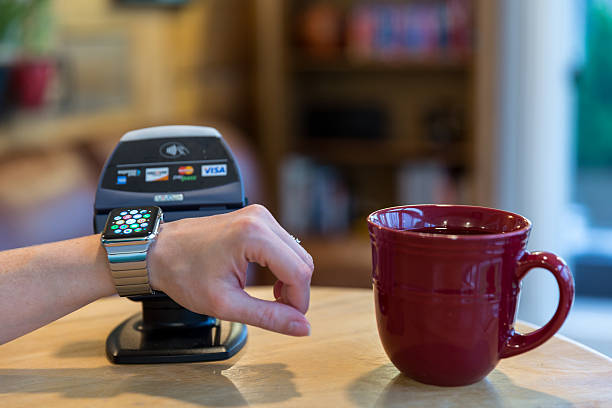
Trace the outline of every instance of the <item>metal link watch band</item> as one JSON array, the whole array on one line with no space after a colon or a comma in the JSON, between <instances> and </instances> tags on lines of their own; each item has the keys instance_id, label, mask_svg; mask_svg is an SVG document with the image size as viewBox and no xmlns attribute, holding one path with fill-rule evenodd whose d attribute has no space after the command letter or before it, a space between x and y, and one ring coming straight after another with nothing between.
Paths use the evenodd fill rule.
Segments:
<instances>
[{"instance_id":1,"label":"metal link watch band","mask_svg":"<svg viewBox=\"0 0 612 408\"><path fill-rule=\"evenodd\" d=\"M109 245L105 246L108 256L113 281L120 296L134 296L154 293L150 286L147 265L147 252L151 243L148 242L131 245L123 243L119 246L115 246Z\"/></svg>"}]
</instances>

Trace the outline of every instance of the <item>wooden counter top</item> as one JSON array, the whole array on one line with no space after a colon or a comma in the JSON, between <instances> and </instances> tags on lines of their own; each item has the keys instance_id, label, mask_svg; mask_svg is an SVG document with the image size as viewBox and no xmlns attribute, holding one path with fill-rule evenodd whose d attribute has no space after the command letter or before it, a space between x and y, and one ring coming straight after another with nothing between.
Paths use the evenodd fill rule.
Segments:
<instances>
[{"instance_id":1,"label":"wooden counter top","mask_svg":"<svg viewBox=\"0 0 612 408\"><path fill-rule=\"evenodd\" d=\"M112 365L106 360L104 347L106 336L120 322L139 310L140 305L125 299L111 298L98 301L41 329L0 347L0 407L126 407L130 406L171 407L195 406L232 407L251 405L266 407L427 407L574 407L612 406L612 360L576 343L557 337L531 352L505 360L483 381L467 387L447 388L423 385L402 376L388 360L378 339L371 291L362 289L313 288L311 306L308 316L312 324L312 336L308 338L292 338L250 327L247 345L238 355L225 362L152 365ZM271 287L249 288L253 295L271 298Z\"/></svg>"}]
</instances>

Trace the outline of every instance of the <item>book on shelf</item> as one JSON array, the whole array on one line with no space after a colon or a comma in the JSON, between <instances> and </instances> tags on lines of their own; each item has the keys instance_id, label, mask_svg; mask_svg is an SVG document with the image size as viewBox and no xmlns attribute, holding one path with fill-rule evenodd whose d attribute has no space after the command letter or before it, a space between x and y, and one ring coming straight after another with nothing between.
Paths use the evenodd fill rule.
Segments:
<instances>
[{"instance_id":1,"label":"book on shelf","mask_svg":"<svg viewBox=\"0 0 612 408\"><path fill-rule=\"evenodd\" d=\"M319 164L306 157L298 156L293 156L286 159L281 166L280 183L280 216L282 224L293 234L334 234L347 232L349 227L350 209L350 199L347 187L337 172L333 167Z\"/></svg>"},{"instance_id":2,"label":"book on shelf","mask_svg":"<svg viewBox=\"0 0 612 408\"><path fill-rule=\"evenodd\" d=\"M322 40L306 33L315 32L327 32L326 42L330 44L325 55L327 59L335 53L359 61L371 61L456 60L472 52L473 42L472 0L439 0L435 1L383 2L357 1L344 10L326 3L326 13L312 11L322 8L320 2L316 2L306 7L301 14L302 39L301 43L312 57L321 56L320 50ZM330 25L336 29L330 30Z\"/></svg>"},{"instance_id":3,"label":"book on shelf","mask_svg":"<svg viewBox=\"0 0 612 408\"><path fill-rule=\"evenodd\" d=\"M457 169L450 168L440 161L434 160L425 160L421 161L408 161L401 165L397 173L397 185L396 190L399 201L402 205L415 204L443 204L469 202L469 197L468 184L462 172Z\"/></svg>"}]
</instances>

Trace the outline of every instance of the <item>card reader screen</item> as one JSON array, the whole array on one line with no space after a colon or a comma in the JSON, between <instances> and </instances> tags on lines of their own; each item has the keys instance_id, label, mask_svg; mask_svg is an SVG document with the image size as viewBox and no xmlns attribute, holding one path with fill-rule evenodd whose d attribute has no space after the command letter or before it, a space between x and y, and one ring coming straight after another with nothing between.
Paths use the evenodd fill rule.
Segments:
<instances>
[{"instance_id":1,"label":"card reader screen","mask_svg":"<svg viewBox=\"0 0 612 408\"><path fill-rule=\"evenodd\" d=\"M102 235L103 239L124 238L140 238L145 237L151 234L154 228L159 212L159 208L152 206L150 207L130 207L115 209L111 211Z\"/></svg>"},{"instance_id":2,"label":"card reader screen","mask_svg":"<svg viewBox=\"0 0 612 408\"><path fill-rule=\"evenodd\" d=\"M121 143L111 158L102 181L102 188L124 191L145 192L177 192L212 188L239 181L238 172L232 156L227 151L217 137L182 137L180 138L156 139L137 141L132 141Z\"/></svg>"}]
</instances>

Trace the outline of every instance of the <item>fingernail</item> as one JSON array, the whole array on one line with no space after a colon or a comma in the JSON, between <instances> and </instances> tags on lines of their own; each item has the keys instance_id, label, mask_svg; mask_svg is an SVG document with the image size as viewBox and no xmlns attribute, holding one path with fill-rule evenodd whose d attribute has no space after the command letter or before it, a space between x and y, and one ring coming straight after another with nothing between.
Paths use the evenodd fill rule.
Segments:
<instances>
[{"instance_id":1,"label":"fingernail","mask_svg":"<svg viewBox=\"0 0 612 408\"><path fill-rule=\"evenodd\" d=\"M293 321L289 323L289 327L288 327L290 334L297 336L310 336L311 332L311 328L308 322L300 321Z\"/></svg>"}]
</instances>

